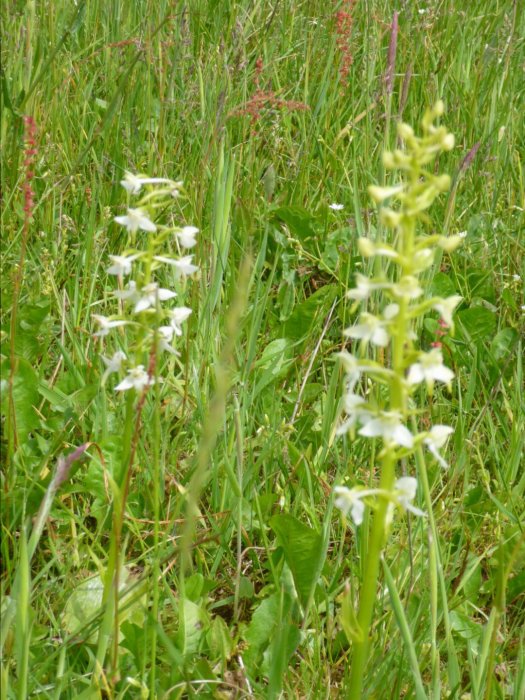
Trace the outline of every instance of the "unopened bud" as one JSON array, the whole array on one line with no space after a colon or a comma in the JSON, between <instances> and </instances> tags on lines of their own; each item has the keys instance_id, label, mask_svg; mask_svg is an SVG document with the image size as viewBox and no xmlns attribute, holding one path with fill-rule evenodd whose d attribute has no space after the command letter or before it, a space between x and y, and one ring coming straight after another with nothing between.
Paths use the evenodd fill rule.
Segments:
<instances>
[{"instance_id":1,"label":"unopened bud","mask_svg":"<svg viewBox=\"0 0 525 700\"><path fill-rule=\"evenodd\" d=\"M392 169L395 168L396 163L395 162L394 154L393 153L389 151L385 151L383 154L382 158L384 167L388 169Z\"/></svg>"},{"instance_id":2,"label":"unopened bud","mask_svg":"<svg viewBox=\"0 0 525 700\"><path fill-rule=\"evenodd\" d=\"M380 214L380 220L382 224L390 228L395 228L399 226L401 221L401 214L387 207L381 209Z\"/></svg>"},{"instance_id":3,"label":"unopened bud","mask_svg":"<svg viewBox=\"0 0 525 700\"><path fill-rule=\"evenodd\" d=\"M448 174L444 174L437 177L435 181L436 186L441 192L446 191L450 188L451 180L450 176Z\"/></svg>"},{"instance_id":4,"label":"unopened bud","mask_svg":"<svg viewBox=\"0 0 525 700\"><path fill-rule=\"evenodd\" d=\"M389 187L381 187L372 185L368 187L368 191L371 197L378 203L394 195L400 193L404 189L404 185L401 185Z\"/></svg>"},{"instance_id":5,"label":"unopened bud","mask_svg":"<svg viewBox=\"0 0 525 700\"><path fill-rule=\"evenodd\" d=\"M443 100L438 100L435 104L433 110L435 117L439 117L443 115L444 111L444 105Z\"/></svg>"},{"instance_id":6,"label":"unopened bud","mask_svg":"<svg viewBox=\"0 0 525 700\"><path fill-rule=\"evenodd\" d=\"M363 257L372 257L375 253L375 245L370 239L362 237L358 239L358 249L360 253Z\"/></svg>"},{"instance_id":7,"label":"unopened bud","mask_svg":"<svg viewBox=\"0 0 525 700\"><path fill-rule=\"evenodd\" d=\"M453 149L455 142L454 134L448 133L443 139L441 143L442 148L446 151L449 151Z\"/></svg>"},{"instance_id":8,"label":"unopened bud","mask_svg":"<svg viewBox=\"0 0 525 700\"><path fill-rule=\"evenodd\" d=\"M462 236L458 235L455 235L447 237L440 237L438 241L438 246L447 252L451 252L455 250L462 242Z\"/></svg>"},{"instance_id":9,"label":"unopened bud","mask_svg":"<svg viewBox=\"0 0 525 700\"><path fill-rule=\"evenodd\" d=\"M399 123L397 129L398 135L405 140L407 140L414 136L414 132L412 128L407 124L403 123Z\"/></svg>"}]
</instances>

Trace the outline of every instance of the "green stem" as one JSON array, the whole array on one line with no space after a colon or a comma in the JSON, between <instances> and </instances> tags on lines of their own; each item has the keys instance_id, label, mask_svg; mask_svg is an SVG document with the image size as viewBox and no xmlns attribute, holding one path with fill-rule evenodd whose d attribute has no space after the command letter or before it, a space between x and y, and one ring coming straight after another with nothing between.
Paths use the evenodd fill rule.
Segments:
<instances>
[{"instance_id":1,"label":"green stem","mask_svg":"<svg viewBox=\"0 0 525 700\"><path fill-rule=\"evenodd\" d=\"M161 486L164 480L164 476L160 461L160 434L161 428L160 423L161 419L160 412L160 396L158 388L158 380L157 363L155 363L156 390L155 395L155 411L153 425L152 443L153 457L153 474L154 524L153 584L151 616L152 620L150 646L151 667L150 672L150 686L151 692L155 697L156 673L157 626L158 617L159 599L160 566L159 555L160 525L161 495Z\"/></svg>"},{"instance_id":2,"label":"green stem","mask_svg":"<svg viewBox=\"0 0 525 700\"><path fill-rule=\"evenodd\" d=\"M364 673L368 655L369 639L369 634L376 595L381 553L386 539L389 502L386 498L380 498L373 520L372 529L366 559L366 564L357 619L362 638L354 643L350 680L350 687L349 696L350 700L360 700L362 692ZM395 460L393 452L389 449L382 460L380 487L391 492L395 477Z\"/></svg>"},{"instance_id":3,"label":"green stem","mask_svg":"<svg viewBox=\"0 0 525 700\"><path fill-rule=\"evenodd\" d=\"M374 516L369 544L366 554L366 563L357 618L362 638L354 643L350 681L350 700L357 700L361 698L366 661L368 656L369 637L374 605L376 598L381 554L385 544L388 531L390 500L381 497ZM392 347L392 365L394 372L390 385L390 410L405 413L406 393L403 380L404 366L405 340L408 336L407 331L407 301L401 298ZM388 492L392 491L395 479L396 456L393 448L385 448L381 464L380 489Z\"/></svg>"},{"instance_id":4,"label":"green stem","mask_svg":"<svg viewBox=\"0 0 525 700\"><path fill-rule=\"evenodd\" d=\"M126 398L126 409L123 438L123 450L121 468L116 480L117 489L114 495L114 501L112 509L112 533L108 561L104 583L103 604L105 611L99 631L95 663L92 679L91 687L98 687L109 642L112 620L116 628L118 624L118 607L115 611L115 601L118 597L118 569L120 554L120 538L122 526L122 520L121 515L125 506L123 495L123 489L129 470L133 429L134 405L134 396L130 391ZM115 595L110 595L113 590Z\"/></svg>"}]
</instances>

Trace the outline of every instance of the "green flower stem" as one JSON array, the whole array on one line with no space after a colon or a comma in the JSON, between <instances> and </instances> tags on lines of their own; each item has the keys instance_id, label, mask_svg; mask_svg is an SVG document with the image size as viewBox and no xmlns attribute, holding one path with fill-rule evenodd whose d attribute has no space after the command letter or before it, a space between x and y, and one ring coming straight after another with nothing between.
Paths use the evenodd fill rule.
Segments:
<instances>
[{"instance_id":1,"label":"green flower stem","mask_svg":"<svg viewBox=\"0 0 525 700\"><path fill-rule=\"evenodd\" d=\"M159 605L159 584L161 572L160 567L160 558L158 554L160 535L160 514L162 494L161 485L164 481L163 471L160 460L160 437L161 433L160 396L158 383L155 383L155 407L153 425L152 443L153 471L152 477L153 481L154 539L153 575L151 605L151 614L152 622L151 626L150 651L151 664L150 673L150 687L153 694L155 694L156 679L157 625ZM155 363L155 374L157 380L157 363Z\"/></svg>"},{"instance_id":2,"label":"green flower stem","mask_svg":"<svg viewBox=\"0 0 525 700\"><path fill-rule=\"evenodd\" d=\"M361 591L362 591L357 619L359 625L360 639L354 642L351 670L349 696L350 700L361 700L364 672L368 656L369 640L369 635L375 601L377 596L377 584L381 554L387 537L387 519L389 502L385 497L378 500L378 506L373 518L372 529L366 559L366 566ZM391 492L395 477L395 469L396 461L392 450L388 450L382 461L380 487Z\"/></svg>"},{"instance_id":3,"label":"green flower stem","mask_svg":"<svg viewBox=\"0 0 525 700\"><path fill-rule=\"evenodd\" d=\"M134 405L133 396L130 392L126 397L126 404L123 439L123 452L120 472L117 477L112 510L112 532L106 572L104 583L103 604L105 608L104 616L99 630L95 663L92 679L92 687L98 687L110 637L111 625L118 626L118 605L115 609L115 603L118 599L118 573L120 554L120 541L125 504L123 496L123 489L128 480L132 448L132 440L134 420ZM114 597L110 594L114 591Z\"/></svg>"},{"instance_id":4,"label":"green flower stem","mask_svg":"<svg viewBox=\"0 0 525 700\"><path fill-rule=\"evenodd\" d=\"M360 639L354 643L350 680L350 700L360 700L362 692L364 674L368 655L369 639L374 605L377 595L377 585L381 556L387 537L389 526L389 511L391 507L389 499L381 497L374 515L366 559L366 563L357 618L360 632ZM404 380L405 346L408 335L407 300L401 299L393 335L392 358L393 374L390 380L390 407L392 411L397 411L404 415L406 408L406 390ZM389 493L394 487L397 458L395 449L386 447L381 462L381 472L379 488Z\"/></svg>"},{"instance_id":5,"label":"green flower stem","mask_svg":"<svg viewBox=\"0 0 525 700\"><path fill-rule=\"evenodd\" d=\"M418 471L422 482L429 521L429 545L431 596L433 698L439 697L439 653L437 644L438 612L438 592L443 600L443 619L446 635L451 691L456 692L459 681L459 670L452 637L446 599L446 587L440 560L436 525L433 517L431 496L421 442L426 441L434 451L441 446L439 434L452 430L447 426L437 426L437 431L418 434L416 422L412 415L412 432L405 425L411 416L409 401L413 385L426 381L430 391L434 380L447 383L454 374L444 367L441 353L414 350L414 334L423 313L432 307L438 309L444 321L451 325L451 314L459 297L444 299L436 297L417 304L412 303L423 293L418 283L431 263L435 249L451 251L460 244L459 237L415 237L418 220L429 221L425 211L439 194L449 189L450 179L447 175L433 175L430 165L440 151L451 151L455 138L442 127L433 126L432 122L444 112L440 101L422 118L423 136L418 138L409 124L398 124L398 135L405 144L405 148L383 153L383 164L387 169L400 170L404 175L398 183L391 186L369 186L369 194L380 207L379 221L392 231L392 240L378 247L367 238L360 238L360 250L365 257L375 256L375 280L368 286L367 279L358 279L356 288L348 297L365 301L374 290L383 288L390 303L389 313L385 307L383 320L365 312L361 316L363 322L347 330L347 336L384 347L391 341L390 367L367 359L358 361L346 352L346 361L350 380L345 431L359 421L368 426L366 401L361 416L353 389L361 374L367 374L370 382L386 380L389 390L388 408L384 410L379 392L379 418L370 418L370 429L360 431L361 435L373 438L382 435L385 442L380 458L379 488L355 489L337 488L340 507L346 513L350 508L356 525L362 524L365 505L361 499L375 497L375 506L365 558L358 613L355 619L352 611L344 613L353 647L349 686L350 700L361 700L382 554L396 505L423 517L423 512L411 506L396 493L398 483L412 485L411 499L416 495L417 479L406 476L396 481L396 464L405 454L401 447L409 448L406 454L415 454ZM379 260L380 256L390 258L385 271ZM392 209L385 203L397 201L400 206ZM380 428L384 412L387 429ZM391 420L392 434L387 428ZM405 640L410 638L404 629Z\"/></svg>"}]
</instances>

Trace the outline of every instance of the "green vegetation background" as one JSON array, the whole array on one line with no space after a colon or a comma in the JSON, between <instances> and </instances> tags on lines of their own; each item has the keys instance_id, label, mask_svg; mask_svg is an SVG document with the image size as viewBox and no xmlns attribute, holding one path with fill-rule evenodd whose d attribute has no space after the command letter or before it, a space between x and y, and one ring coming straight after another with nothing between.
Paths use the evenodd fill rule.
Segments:
<instances>
[{"instance_id":1,"label":"green vegetation background","mask_svg":"<svg viewBox=\"0 0 525 700\"><path fill-rule=\"evenodd\" d=\"M455 337L445 339L445 358L460 380L452 395L443 392L427 410L433 421L456 426L447 474L431 466L443 575L461 677L459 688L449 688L444 630L432 627L426 531L422 523L399 523L385 556L391 576L390 592L379 592L366 697L415 697L406 644L395 622L400 615L392 590L400 596L425 687L444 696L523 698L524 555L522 530L525 483L522 344L524 325L524 17L518 2L489 0L396 3L297 1L17 2L2 7L2 380L9 376L11 313L23 231L24 114L36 121L35 199L16 317L15 437L3 434L2 585L6 596L25 554L23 545L59 456L88 441L97 443L59 492L27 575L26 607L7 639L2 666L2 697L92 697L93 650L89 640L101 618L93 615L81 635L64 629L63 611L72 592L107 561L109 494L100 452L110 473L121 451L122 400L100 386L101 367L90 320L105 292L107 255L122 250L122 231L112 223L125 201L119 182L125 170L183 179L189 196L181 205L180 221L201 228L197 256L203 275L192 285L182 372L163 386L159 453L164 477L162 549L152 551L151 441L156 429L146 413L128 509L127 560L140 595L156 560L162 571L159 621L131 617L122 624L120 675L107 697L191 697L344 697L350 651L337 615L345 581L357 589L367 542L331 512L330 493L335 480L368 481L372 458L365 445L333 438L342 380L333 356L351 319L343 295L363 265L355 244L359 235L375 235L377 214L366 194L367 184L382 181L381 151L395 145L395 121L417 124L425 108L439 98L445 100L445 121L457 145L438 165L453 176L452 191L431 210L431 230L466 233L465 246L435 269L427 282L442 294L462 294ZM201 500L191 576L185 580L182 606L177 555L178 520L216 381L216 368L227 334L227 311L236 296L239 268L245 255L253 260L246 311L230 358L231 386ZM385 76L393 10L400 9L393 95L385 95ZM421 330L423 348L434 340L438 321L430 316ZM432 668L429 650L435 644L443 663ZM337 11L351 12L352 21L338 22ZM491 610L500 611L495 634ZM158 644L151 652L151 629Z\"/></svg>"}]
</instances>

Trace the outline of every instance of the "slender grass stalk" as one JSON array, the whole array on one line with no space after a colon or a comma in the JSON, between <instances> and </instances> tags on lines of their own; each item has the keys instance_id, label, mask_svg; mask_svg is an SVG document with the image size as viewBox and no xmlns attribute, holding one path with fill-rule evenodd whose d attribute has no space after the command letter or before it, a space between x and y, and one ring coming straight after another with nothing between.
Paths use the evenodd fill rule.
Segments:
<instances>
[{"instance_id":1,"label":"slender grass stalk","mask_svg":"<svg viewBox=\"0 0 525 700\"><path fill-rule=\"evenodd\" d=\"M235 433L236 443L236 466L237 486L239 490L237 514L237 562L234 595L234 616L237 620L239 616L239 605L240 585L242 569L242 541L243 519L243 500L244 496L243 489L244 454L243 447L243 437L239 402L237 396L234 396L234 403Z\"/></svg>"},{"instance_id":2,"label":"slender grass stalk","mask_svg":"<svg viewBox=\"0 0 525 700\"><path fill-rule=\"evenodd\" d=\"M239 272L238 282L236 286L237 290L226 318L226 327L225 340L216 370L216 389L208 410L208 415L203 427L203 431L196 457L195 469L187 489L188 497L186 508L186 515L180 543L181 554L180 563L180 580L185 581L187 571L191 568L191 544L199 511L198 503L207 475L209 460L223 420L227 397L231 384L231 374L230 369L233 363L233 353L241 319L245 308L251 267L250 258L246 257L243 262Z\"/></svg>"}]
</instances>

